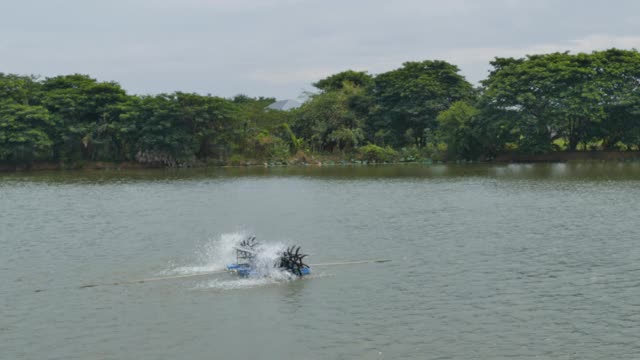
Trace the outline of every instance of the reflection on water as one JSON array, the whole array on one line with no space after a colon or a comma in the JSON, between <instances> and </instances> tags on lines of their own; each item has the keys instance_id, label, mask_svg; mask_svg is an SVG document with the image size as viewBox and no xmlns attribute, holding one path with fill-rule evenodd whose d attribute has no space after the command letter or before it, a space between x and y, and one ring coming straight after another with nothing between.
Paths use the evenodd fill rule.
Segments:
<instances>
[{"instance_id":1,"label":"reflection on water","mask_svg":"<svg viewBox=\"0 0 640 360\"><path fill-rule=\"evenodd\" d=\"M336 179L415 178L450 178L475 177L509 179L555 179L578 180L637 180L640 176L640 162L595 162L585 162L542 164L500 164L496 165L480 164L447 165L443 164L424 165L420 164L363 166L354 165L273 167L225 167L221 168L121 170L46 171L7 173L0 173L0 185L9 182L80 183L110 183L144 181L160 182L181 180L198 181L204 179L218 179L246 177L254 178L271 177L300 177Z\"/></svg>"},{"instance_id":2,"label":"reflection on water","mask_svg":"<svg viewBox=\"0 0 640 360\"><path fill-rule=\"evenodd\" d=\"M122 359L302 358L485 359L634 359L640 354L640 249L637 245L640 192L640 163L564 163L560 164L349 166L11 173L0 176L0 358ZM302 281L239 280L228 274L82 289L80 284L102 284L215 269L224 264L225 248L218 246L220 240L237 233L255 233L261 241L301 245L313 263L390 257L392 263L329 267Z\"/></svg>"}]
</instances>

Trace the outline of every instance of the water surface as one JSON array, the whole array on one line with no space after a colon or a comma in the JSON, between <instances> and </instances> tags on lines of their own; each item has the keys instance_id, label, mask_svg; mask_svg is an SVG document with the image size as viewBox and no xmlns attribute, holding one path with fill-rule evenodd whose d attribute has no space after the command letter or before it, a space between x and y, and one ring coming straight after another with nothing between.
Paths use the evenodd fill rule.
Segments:
<instances>
[{"instance_id":1,"label":"water surface","mask_svg":"<svg viewBox=\"0 0 640 360\"><path fill-rule=\"evenodd\" d=\"M509 165L335 167L13 173L0 175L0 358L15 359L250 359L636 359L640 357L640 256L638 220L640 216L640 163L579 163L575 164ZM105 284L219 269L226 259L220 254L226 243L244 233L252 233L268 244L300 244L312 263L381 258L393 259L390 263L317 268L311 278L290 282L267 279L238 280L227 274L142 283L79 288L87 284Z\"/></svg>"}]
</instances>

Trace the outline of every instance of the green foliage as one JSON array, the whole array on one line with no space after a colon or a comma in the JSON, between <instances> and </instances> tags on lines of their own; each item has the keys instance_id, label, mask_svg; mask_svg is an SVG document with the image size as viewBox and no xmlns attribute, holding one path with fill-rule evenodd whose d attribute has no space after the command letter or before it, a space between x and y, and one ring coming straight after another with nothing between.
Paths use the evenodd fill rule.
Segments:
<instances>
[{"instance_id":1,"label":"green foliage","mask_svg":"<svg viewBox=\"0 0 640 360\"><path fill-rule=\"evenodd\" d=\"M290 125L293 121L295 112L280 111L268 109L266 107L276 100L272 98L251 98L244 96L236 96L233 101L238 105L234 117L233 125L230 130L230 134L233 139L231 147L233 151L241 152L244 156L259 159L269 159L274 152L273 148L262 143L262 139L266 136L279 138L285 144L289 146L292 151L299 149L303 146L304 141L298 138L292 130Z\"/></svg>"},{"instance_id":2,"label":"green foliage","mask_svg":"<svg viewBox=\"0 0 640 360\"><path fill-rule=\"evenodd\" d=\"M238 154L235 154L230 157L229 162L231 165L236 166L243 165L247 163L246 159L242 155Z\"/></svg>"},{"instance_id":3,"label":"green foliage","mask_svg":"<svg viewBox=\"0 0 640 360\"><path fill-rule=\"evenodd\" d=\"M292 130L288 123L282 123L279 128L281 135L282 133L282 138L286 139L285 142L287 142L293 152L295 153L303 149L304 143L303 139L298 138Z\"/></svg>"},{"instance_id":4,"label":"green foliage","mask_svg":"<svg viewBox=\"0 0 640 360\"><path fill-rule=\"evenodd\" d=\"M336 144L337 148L342 149L351 149L357 147L364 138L364 134L362 129L358 128L349 128L343 127L338 129L337 129L328 134L327 139L330 142Z\"/></svg>"},{"instance_id":5,"label":"green foliage","mask_svg":"<svg viewBox=\"0 0 640 360\"><path fill-rule=\"evenodd\" d=\"M111 149L105 149L105 144L111 144L113 135L119 131L114 128L114 122L117 122L122 105L127 99L126 93L117 83L109 82L100 82L85 75L76 74L45 79L42 83L42 92L41 103L51 114L57 124L54 148L55 157L65 160L111 160Z\"/></svg>"},{"instance_id":6,"label":"green foliage","mask_svg":"<svg viewBox=\"0 0 640 360\"><path fill-rule=\"evenodd\" d=\"M372 126L373 132L377 134L381 130L386 131L393 143L400 146L412 145L423 147L427 144L429 135L437 129L438 124L436 119L439 113L447 109L456 101L472 99L474 95L474 91L471 85L460 75L458 67L443 61L425 61L421 62L405 62L402 68L378 75L375 79L375 84L373 90L375 105L373 109Z\"/></svg>"},{"instance_id":7,"label":"green foliage","mask_svg":"<svg viewBox=\"0 0 640 360\"><path fill-rule=\"evenodd\" d=\"M332 75L315 83L320 92L310 96L301 108L290 111L267 110L274 98L238 95L230 99L179 92L149 96L128 95L116 82L102 82L81 73L42 79L36 77L0 73L0 162L27 163L39 161L73 162L78 161L134 161L170 166L188 165L195 162L242 163L244 159L285 162L295 157L306 163L307 154L330 153L332 157L354 154L371 161L418 161L425 159L489 159L505 151L532 154L566 150L640 149L640 54L635 50L610 49L586 54L557 53L519 58L497 58L490 64L494 67L480 89L475 89L461 76L456 66L443 61L407 62L397 69L375 76L351 70ZM390 146L401 149L397 154Z\"/></svg>"},{"instance_id":8,"label":"green foliage","mask_svg":"<svg viewBox=\"0 0 640 360\"><path fill-rule=\"evenodd\" d=\"M30 163L37 160L44 160L51 159L51 151L53 143L49 135L52 131L55 124L47 110L40 106L32 106L14 103L6 100L0 103L0 160L19 163Z\"/></svg>"},{"instance_id":9,"label":"green foliage","mask_svg":"<svg viewBox=\"0 0 640 360\"><path fill-rule=\"evenodd\" d=\"M361 160L380 162L389 162L394 160L398 156L397 152L390 147L381 147L374 144L369 144L359 148L358 150Z\"/></svg>"},{"instance_id":10,"label":"green foliage","mask_svg":"<svg viewBox=\"0 0 640 360\"><path fill-rule=\"evenodd\" d=\"M422 160L426 158L425 153L425 148L419 148L415 146L409 147L404 147L400 149L398 154L400 162L413 162Z\"/></svg>"},{"instance_id":11,"label":"green foliage","mask_svg":"<svg viewBox=\"0 0 640 360\"><path fill-rule=\"evenodd\" d=\"M440 113L437 118L439 125L439 133L441 140L447 144L447 148L449 155L453 158L471 159L478 154L478 146L479 140L476 139L475 128L473 122L479 111L472 106L465 102L461 101L455 103L448 109Z\"/></svg>"},{"instance_id":12,"label":"green foliage","mask_svg":"<svg viewBox=\"0 0 640 360\"><path fill-rule=\"evenodd\" d=\"M291 154L291 150L289 144L278 136L273 135L266 131L262 131L256 138L256 147L258 156L263 159L272 160L285 161Z\"/></svg>"},{"instance_id":13,"label":"green foliage","mask_svg":"<svg viewBox=\"0 0 640 360\"><path fill-rule=\"evenodd\" d=\"M640 144L640 89L638 85L640 78L640 54L636 51L630 51L611 49L606 51L596 52L591 56L595 58L594 62L598 64L599 84L602 92L603 108L605 115L602 122L590 132L591 137L603 139L603 148L620 147L619 143L622 143L623 147L627 148L623 143L636 145Z\"/></svg>"},{"instance_id":14,"label":"green foliage","mask_svg":"<svg viewBox=\"0 0 640 360\"><path fill-rule=\"evenodd\" d=\"M129 103L121 117L126 122L136 123L135 135L132 139L132 150L137 160L143 162L172 162L191 159L198 150L199 146L194 136L191 137L189 125L181 119L180 107L176 95L161 94L156 96L145 96L136 101Z\"/></svg>"},{"instance_id":15,"label":"green foliage","mask_svg":"<svg viewBox=\"0 0 640 360\"><path fill-rule=\"evenodd\" d=\"M356 148L364 141L364 132L365 118L358 107L366 94L363 88L344 83L343 87L334 91L329 91L315 95L298 110L294 130L302 137L310 140L312 150L319 151L344 151Z\"/></svg>"},{"instance_id":16,"label":"green foliage","mask_svg":"<svg viewBox=\"0 0 640 360\"><path fill-rule=\"evenodd\" d=\"M191 161L196 158L205 160L211 157L226 155L234 140L232 134L236 109L234 104L222 98L177 92L173 94L163 94L155 96L146 96L131 102L126 106L121 118L124 122L132 122L136 124L136 136L132 137L133 149L136 155L153 153L157 157L165 158L180 162Z\"/></svg>"},{"instance_id":17,"label":"green foliage","mask_svg":"<svg viewBox=\"0 0 640 360\"><path fill-rule=\"evenodd\" d=\"M606 51L573 55L566 53L556 53L544 55L531 55L521 59L496 59L492 64L495 68L483 83L485 90L482 97L482 106L486 113L504 126L516 137L515 141L521 151L529 153L547 152L553 150L552 143L559 138L567 139L567 150L576 150L580 143L587 143L597 138L603 138L607 146L621 140L625 134L634 134L638 123L635 111L640 103L640 98L637 84L640 77L640 55L637 51L610 50Z\"/></svg>"},{"instance_id":18,"label":"green foliage","mask_svg":"<svg viewBox=\"0 0 640 360\"><path fill-rule=\"evenodd\" d=\"M39 99L41 88L41 83L38 82L36 76L24 76L0 73L0 100L27 105L36 105L39 103Z\"/></svg>"},{"instance_id":19,"label":"green foliage","mask_svg":"<svg viewBox=\"0 0 640 360\"><path fill-rule=\"evenodd\" d=\"M313 85L317 88L324 91L334 91L343 89L346 86L367 88L373 85L373 77L365 72L359 72L351 70L347 70L330 76L315 83Z\"/></svg>"}]
</instances>

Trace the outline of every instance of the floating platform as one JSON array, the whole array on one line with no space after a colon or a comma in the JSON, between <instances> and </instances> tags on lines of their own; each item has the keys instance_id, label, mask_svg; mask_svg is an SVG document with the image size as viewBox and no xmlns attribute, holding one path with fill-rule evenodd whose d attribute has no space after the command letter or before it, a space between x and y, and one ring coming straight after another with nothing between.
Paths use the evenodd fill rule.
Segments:
<instances>
[{"instance_id":1,"label":"floating platform","mask_svg":"<svg viewBox=\"0 0 640 360\"><path fill-rule=\"evenodd\" d=\"M226 266L227 271L238 274L243 277L255 276L259 275L255 268L248 264L230 264ZM310 275L311 271L309 267L305 267L300 269L302 276Z\"/></svg>"}]
</instances>

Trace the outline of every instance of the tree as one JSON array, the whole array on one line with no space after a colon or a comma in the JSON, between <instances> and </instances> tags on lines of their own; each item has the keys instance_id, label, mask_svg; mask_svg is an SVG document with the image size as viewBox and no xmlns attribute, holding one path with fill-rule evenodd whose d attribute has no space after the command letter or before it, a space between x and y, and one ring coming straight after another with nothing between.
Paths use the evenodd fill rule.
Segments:
<instances>
[{"instance_id":1,"label":"tree","mask_svg":"<svg viewBox=\"0 0 640 360\"><path fill-rule=\"evenodd\" d=\"M47 160L52 158L51 148L53 144L50 135L55 124L52 118L46 109L40 106L35 106L25 105L5 100L0 103L0 161L7 161L21 163L29 163L39 160Z\"/></svg>"},{"instance_id":2,"label":"tree","mask_svg":"<svg viewBox=\"0 0 640 360\"><path fill-rule=\"evenodd\" d=\"M8 74L0 73L0 99L6 100L25 105L37 105L40 103L41 85L35 76L23 76L12 74Z\"/></svg>"},{"instance_id":3,"label":"tree","mask_svg":"<svg viewBox=\"0 0 640 360\"><path fill-rule=\"evenodd\" d=\"M593 53L594 61L597 67L599 88L602 92L602 99L604 114L604 118L601 124L596 128L594 136L603 140L602 145L605 150L611 148L619 142L636 145L640 151L640 53L635 50L627 50L611 49Z\"/></svg>"},{"instance_id":4,"label":"tree","mask_svg":"<svg viewBox=\"0 0 640 360\"><path fill-rule=\"evenodd\" d=\"M112 129L112 123L118 119L121 106L128 99L125 92L116 82L100 82L85 75L75 74L48 78L42 83L43 94L41 103L47 108L58 124L54 147L56 157L69 160L111 160L108 149L103 148L110 143L112 132L107 130Z\"/></svg>"},{"instance_id":5,"label":"tree","mask_svg":"<svg viewBox=\"0 0 640 360\"><path fill-rule=\"evenodd\" d=\"M608 53L577 54L557 53L542 55L531 55L521 59L497 59L492 63L494 69L483 83L485 87L483 102L487 108L510 118L513 130L520 133L519 145L522 150L528 152L544 152L552 150L552 143L555 139L564 138L568 144L568 150L576 150L579 143L585 143L606 135L601 130L617 116L615 111L620 111L622 106L626 106L625 115L633 106L633 101L629 102L631 94L637 93L638 60L630 61L633 56L621 62L607 60L620 55L616 50ZM621 136L621 132L614 126L607 131L612 138ZM611 143L611 139L604 143Z\"/></svg>"},{"instance_id":6,"label":"tree","mask_svg":"<svg viewBox=\"0 0 640 360\"><path fill-rule=\"evenodd\" d=\"M177 92L172 94L162 94L155 96L144 96L128 103L120 117L122 124L135 124L134 134L131 140L136 158L142 159L146 162L160 162L174 164L185 162L190 162L197 158L205 160L212 156L224 156L234 138L229 136L233 125L236 107L231 101L222 98L195 94Z\"/></svg>"},{"instance_id":7,"label":"tree","mask_svg":"<svg viewBox=\"0 0 640 360\"><path fill-rule=\"evenodd\" d=\"M517 141L520 150L532 153L549 151L551 147L551 141L558 132L559 117L557 111L558 94L552 91L561 91L550 82L551 74L547 71L547 62L543 57L537 56L524 59L502 58L496 58L491 64L494 68L487 79L482 82L485 87L481 101L486 114L492 114L498 121L502 121L510 127L511 132L519 134ZM564 54L555 54L555 56L563 58Z\"/></svg>"},{"instance_id":8,"label":"tree","mask_svg":"<svg viewBox=\"0 0 640 360\"><path fill-rule=\"evenodd\" d=\"M479 112L476 108L463 101L455 102L449 109L442 112L438 115L439 131L439 136L447 145L447 149L450 157L466 159L472 159L476 158L482 154L480 147L481 140L476 137L474 121Z\"/></svg>"},{"instance_id":9,"label":"tree","mask_svg":"<svg viewBox=\"0 0 640 360\"><path fill-rule=\"evenodd\" d=\"M364 139L364 118L356 106L360 97L365 96L365 89L347 83L340 89L314 95L300 109L294 127L295 131L302 137L310 140L313 149L326 151L347 150L354 148L361 144Z\"/></svg>"},{"instance_id":10,"label":"tree","mask_svg":"<svg viewBox=\"0 0 640 360\"><path fill-rule=\"evenodd\" d=\"M200 158L205 159L212 155L219 155L228 151L231 146L233 139L227 136L231 131L235 113L237 107L231 101L218 97L177 92L173 94L173 100L177 103L178 109L178 118L182 125L186 127L197 147L196 155Z\"/></svg>"},{"instance_id":11,"label":"tree","mask_svg":"<svg viewBox=\"0 0 640 360\"><path fill-rule=\"evenodd\" d=\"M330 76L313 84L315 87L323 91L334 91L343 89L346 83L353 87L367 88L373 85L373 77L366 72L360 72L351 70L347 70Z\"/></svg>"},{"instance_id":12,"label":"tree","mask_svg":"<svg viewBox=\"0 0 640 360\"><path fill-rule=\"evenodd\" d=\"M122 122L136 124L131 140L133 144L132 149L136 160L145 163L162 163L166 165L175 165L180 161L193 158L198 148L197 144L190 135L188 129L179 122L179 111L174 95L161 94L154 96L143 96L127 104L120 118Z\"/></svg>"},{"instance_id":13,"label":"tree","mask_svg":"<svg viewBox=\"0 0 640 360\"><path fill-rule=\"evenodd\" d=\"M297 150L299 146L298 142L290 141L291 137L284 127L290 130L288 126L292 121L294 111L279 111L266 108L275 101L275 98L269 98L263 97L253 98L243 95L239 95L233 98L233 102L237 105L237 111L235 116L233 132L235 149L245 156L249 156L262 158L273 152L272 149L266 149L276 142L280 147L290 146L292 150ZM281 134L285 137L280 138Z\"/></svg>"},{"instance_id":14,"label":"tree","mask_svg":"<svg viewBox=\"0 0 640 360\"><path fill-rule=\"evenodd\" d=\"M437 115L448 108L456 101L473 99L474 93L473 87L459 73L458 67L444 61L424 61L420 62L405 62L401 68L377 76L372 90L375 103L373 116L372 131L376 133L382 131L394 139L395 145L403 145L412 144L419 147L426 146L428 134L434 132L438 126Z\"/></svg>"}]
</instances>

